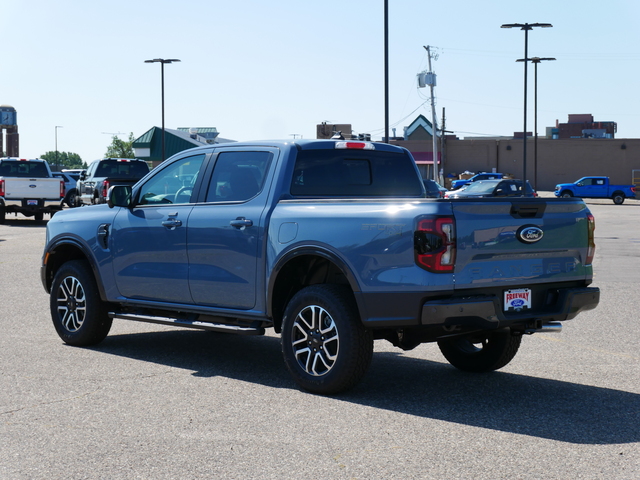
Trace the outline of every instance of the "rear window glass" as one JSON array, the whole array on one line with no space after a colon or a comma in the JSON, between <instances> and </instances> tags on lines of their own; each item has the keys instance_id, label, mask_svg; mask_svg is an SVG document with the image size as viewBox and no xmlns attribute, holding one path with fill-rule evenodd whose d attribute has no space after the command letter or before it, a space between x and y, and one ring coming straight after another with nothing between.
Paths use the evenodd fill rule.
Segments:
<instances>
[{"instance_id":1,"label":"rear window glass","mask_svg":"<svg viewBox=\"0 0 640 480\"><path fill-rule=\"evenodd\" d=\"M298 153L290 191L293 196L365 196L422 196L422 183L411 158L403 153L397 153L374 151L344 150L303 150Z\"/></svg>"},{"instance_id":2,"label":"rear window glass","mask_svg":"<svg viewBox=\"0 0 640 480\"><path fill-rule=\"evenodd\" d=\"M15 177L46 178L49 176L47 168L43 162L15 161L5 161L0 164L0 176Z\"/></svg>"},{"instance_id":3,"label":"rear window glass","mask_svg":"<svg viewBox=\"0 0 640 480\"><path fill-rule=\"evenodd\" d=\"M110 160L101 162L95 174L96 177L107 177L127 179L140 179L146 175L149 171L148 165L142 161L122 162L115 160Z\"/></svg>"}]
</instances>

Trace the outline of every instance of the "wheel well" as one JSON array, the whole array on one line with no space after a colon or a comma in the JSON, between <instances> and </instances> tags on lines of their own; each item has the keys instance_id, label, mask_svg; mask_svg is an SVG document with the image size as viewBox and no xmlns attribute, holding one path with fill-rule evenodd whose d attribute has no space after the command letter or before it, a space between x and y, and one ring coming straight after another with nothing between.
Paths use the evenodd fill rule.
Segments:
<instances>
[{"instance_id":1,"label":"wheel well","mask_svg":"<svg viewBox=\"0 0 640 480\"><path fill-rule=\"evenodd\" d=\"M620 195L623 197L626 197L625 193L622 191L614 191L612 195L612 197L614 197Z\"/></svg>"},{"instance_id":2,"label":"wheel well","mask_svg":"<svg viewBox=\"0 0 640 480\"><path fill-rule=\"evenodd\" d=\"M571 190L565 189L561 191L560 195L563 195L569 193L567 194L573 195L573 192Z\"/></svg>"},{"instance_id":3,"label":"wheel well","mask_svg":"<svg viewBox=\"0 0 640 480\"><path fill-rule=\"evenodd\" d=\"M81 249L74 245L70 244L64 244L55 248L53 251L49 252L46 262L45 278L47 291L49 292L55 276L60 266L69 261L78 259L83 260L87 260L86 256Z\"/></svg>"},{"instance_id":4,"label":"wheel well","mask_svg":"<svg viewBox=\"0 0 640 480\"><path fill-rule=\"evenodd\" d=\"M310 285L319 284L341 284L350 286L348 279L342 269L329 259L319 255L306 254L292 258L277 272L277 276L272 288L271 301L271 312L276 332L280 332L284 311L289 301L299 290Z\"/></svg>"}]
</instances>

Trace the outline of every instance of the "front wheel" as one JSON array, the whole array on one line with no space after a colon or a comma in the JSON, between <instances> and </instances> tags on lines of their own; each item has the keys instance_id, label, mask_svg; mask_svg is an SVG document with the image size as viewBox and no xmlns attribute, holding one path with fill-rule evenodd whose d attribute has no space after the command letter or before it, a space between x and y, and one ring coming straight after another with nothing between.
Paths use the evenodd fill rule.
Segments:
<instances>
[{"instance_id":1,"label":"front wheel","mask_svg":"<svg viewBox=\"0 0 640 480\"><path fill-rule=\"evenodd\" d=\"M619 205L623 204L623 203L625 199L625 195L621 193L615 193L612 197L614 204Z\"/></svg>"},{"instance_id":2,"label":"front wheel","mask_svg":"<svg viewBox=\"0 0 640 480\"><path fill-rule=\"evenodd\" d=\"M282 335L282 351L286 365L295 380L303 389L320 394L334 394L345 391L355 386L363 377L371 362L373 351L373 336L371 331L364 328L360 320L355 301L348 288L338 285L329 285L321 284L307 287L299 291L291 300L286 308L283 320Z\"/></svg>"},{"instance_id":3,"label":"front wheel","mask_svg":"<svg viewBox=\"0 0 640 480\"><path fill-rule=\"evenodd\" d=\"M458 369L469 372L486 372L500 369L509 363L515 356L519 348L522 339L521 335L513 336L508 328L489 334L477 334L461 337L439 340L438 345L442 353L449 363Z\"/></svg>"},{"instance_id":4,"label":"front wheel","mask_svg":"<svg viewBox=\"0 0 640 480\"><path fill-rule=\"evenodd\" d=\"M563 198L571 198L573 196L571 192L567 191L563 192L561 194L562 199Z\"/></svg>"},{"instance_id":5,"label":"front wheel","mask_svg":"<svg viewBox=\"0 0 640 480\"><path fill-rule=\"evenodd\" d=\"M50 295L50 308L53 324L59 336L65 343L75 346L85 346L94 345L100 342L107 336L112 324L112 320L108 315L104 302L100 298L96 281L87 262L80 260L73 260L62 265L54 277Z\"/></svg>"}]
</instances>

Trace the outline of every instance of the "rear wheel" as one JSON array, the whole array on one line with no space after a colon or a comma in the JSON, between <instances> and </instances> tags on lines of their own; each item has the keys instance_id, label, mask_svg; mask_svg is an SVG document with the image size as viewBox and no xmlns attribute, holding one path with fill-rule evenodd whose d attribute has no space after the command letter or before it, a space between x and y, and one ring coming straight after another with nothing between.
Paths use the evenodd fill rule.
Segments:
<instances>
[{"instance_id":1,"label":"rear wheel","mask_svg":"<svg viewBox=\"0 0 640 480\"><path fill-rule=\"evenodd\" d=\"M64 201L64 202L69 208L73 208L77 206L76 192L75 190L71 190L67 195Z\"/></svg>"},{"instance_id":2,"label":"rear wheel","mask_svg":"<svg viewBox=\"0 0 640 480\"><path fill-rule=\"evenodd\" d=\"M614 204L619 205L623 204L624 200L625 200L625 196L623 193L617 192L613 194L612 199L614 203Z\"/></svg>"},{"instance_id":3,"label":"rear wheel","mask_svg":"<svg viewBox=\"0 0 640 480\"><path fill-rule=\"evenodd\" d=\"M0 206L0 224L4 224L6 219L6 213L5 208Z\"/></svg>"},{"instance_id":4,"label":"rear wheel","mask_svg":"<svg viewBox=\"0 0 640 480\"><path fill-rule=\"evenodd\" d=\"M322 284L304 288L296 294L288 304L284 315L282 331L282 350L286 365L295 380L303 389L320 394L333 394L345 391L356 385L363 377L371 362L373 351L373 335L362 324L352 295L348 288L337 285L326 285Z\"/></svg>"},{"instance_id":5,"label":"rear wheel","mask_svg":"<svg viewBox=\"0 0 640 480\"><path fill-rule=\"evenodd\" d=\"M108 315L106 306L100 298L97 285L90 267L84 260L73 260L62 265L54 277L50 295L50 307L53 324L59 336L65 343L76 346L87 346L99 343L107 336L112 324L112 320Z\"/></svg>"},{"instance_id":6,"label":"rear wheel","mask_svg":"<svg viewBox=\"0 0 640 480\"><path fill-rule=\"evenodd\" d=\"M442 353L451 365L461 370L471 372L486 372L500 369L509 363L516 356L523 336L512 336L510 329L504 329L490 334L478 334L441 340L437 342Z\"/></svg>"}]
</instances>

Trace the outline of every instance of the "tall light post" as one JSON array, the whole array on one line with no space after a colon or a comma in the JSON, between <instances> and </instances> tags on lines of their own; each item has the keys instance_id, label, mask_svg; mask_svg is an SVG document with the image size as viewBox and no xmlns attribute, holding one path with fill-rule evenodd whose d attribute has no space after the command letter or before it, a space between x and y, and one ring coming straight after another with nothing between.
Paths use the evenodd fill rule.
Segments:
<instances>
[{"instance_id":1,"label":"tall light post","mask_svg":"<svg viewBox=\"0 0 640 480\"><path fill-rule=\"evenodd\" d=\"M59 165L58 149L57 140L57 132L58 128L64 128L61 126L55 126L55 154L56 166L58 170L60 170Z\"/></svg>"},{"instance_id":2,"label":"tall light post","mask_svg":"<svg viewBox=\"0 0 640 480\"><path fill-rule=\"evenodd\" d=\"M388 0L384 0L383 11L384 9L384 83L384 107L385 125L384 142L389 144L389 65L388 36Z\"/></svg>"},{"instance_id":3,"label":"tall light post","mask_svg":"<svg viewBox=\"0 0 640 480\"><path fill-rule=\"evenodd\" d=\"M169 64L175 62L180 62L180 59L165 59L158 58L150 60L145 60L145 63L161 63L161 98L162 120L162 130L161 141L162 157L162 161L164 161L166 157L165 154L165 129L164 106L164 65Z\"/></svg>"},{"instance_id":4,"label":"tall light post","mask_svg":"<svg viewBox=\"0 0 640 480\"><path fill-rule=\"evenodd\" d=\"M557 59L550 57L533 57L527 60L531 61L534 65L534 185L533 189L537 191L537 140L538 136L537 127L537 68L538 64L542 61L554 61ZM526 62L526 59L519 59L518 62Z\"/></svg>"},{"instance_id":5,"label":"tall light post","mask_svg":"<svg viewBox=\"0 0 640 480\"><path fill-rule=\"evenodd\" d=\"M548 28L552 27L552 24L546 23L531 23L533 24L526 23L522 24L518 23L506 24L501 25L501 28L519 28L525 32L524 57L524 118L523 137L524 141L523 146L523 173L522 180L523 182L522 189L523 196L525 192L526 172L526 164L527 156L526 158L527 135L527 67L529 58L528 57L528 31L533 29L535 27Z\"/></svg>"}]
</instances>

